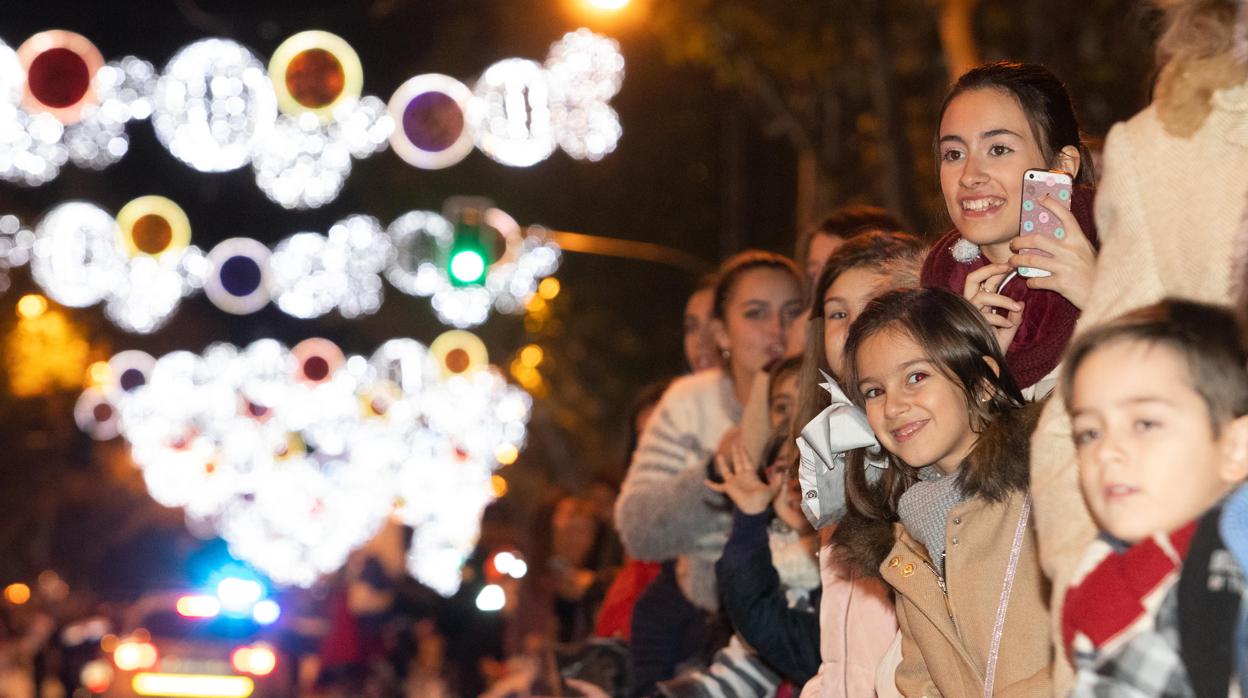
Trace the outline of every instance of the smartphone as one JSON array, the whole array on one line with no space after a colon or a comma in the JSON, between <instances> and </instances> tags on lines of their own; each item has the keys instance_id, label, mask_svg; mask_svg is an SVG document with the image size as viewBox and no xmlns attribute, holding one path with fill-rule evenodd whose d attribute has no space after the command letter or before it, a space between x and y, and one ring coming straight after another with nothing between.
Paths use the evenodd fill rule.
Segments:
<instances>
[{"instance_id":1,"label":"smartphone","mask_svg":"<svg viewBox=\"0 0 1248 698\"><path fill-rule=\"evenodd\" d=\"M1050 196L1059 204L1070 210L1073 184L1072 176L1066 172L1038 169L1029 169L1024 173L1022 185L1022 201L1020 219L1020 236L1037 235L1047 235L1059 240L1065 236L1065 232L1059 219L1039 203L1046 194ZM1025 277L1044 277L1050 275L1049 271L1028 267L1019 267L1018 274ZM1019 251L1024 254L1034 254L1042 256L1051 256L1044 252L1030 247Z\"/></svg>"}]
</instances>

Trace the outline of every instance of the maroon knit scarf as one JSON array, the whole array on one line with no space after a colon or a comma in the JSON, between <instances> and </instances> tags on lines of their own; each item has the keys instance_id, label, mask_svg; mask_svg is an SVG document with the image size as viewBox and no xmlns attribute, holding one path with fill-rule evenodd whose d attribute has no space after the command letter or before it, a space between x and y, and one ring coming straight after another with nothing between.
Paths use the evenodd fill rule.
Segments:
<instances>
[{"instance_id":1,"label":"maroon knit scarf","mask_svg":"<svg viewBox=\"0 0 1248 698\"><path fill-rule=\"evenodd\" d=\"M1025 304L1022 323L1005 356L1011 373L1021 389L1032 386L1046 376L1058 365L1073 333L1080 311L1057 292L1028 288L1024 277L1014 277L1003 290L1002 294ZM921 280L922 286L946 288L961 295L967 275L989 263L982 254L970 263L960 263L952 257L951 249L960 238L960 233L955 229L943 235L931 248L922 267ZM1094 189L1080 185L1073 190L1071 211L1094 247L1099 248L1092 208Z\"/></svg>"}]
</instances>

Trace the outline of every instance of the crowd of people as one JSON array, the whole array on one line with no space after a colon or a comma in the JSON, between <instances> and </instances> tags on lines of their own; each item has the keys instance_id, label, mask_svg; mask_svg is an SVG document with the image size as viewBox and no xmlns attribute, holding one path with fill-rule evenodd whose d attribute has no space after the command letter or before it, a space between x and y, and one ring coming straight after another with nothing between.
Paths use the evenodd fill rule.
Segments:
<instances>
[{"instance_id":1,"label":"crowd of people","mask_svg":"<svg viewBox=\"0 0 1248 698\"><path fill-rule=\"evenodd\" d=\"M551 693L646 696L1248 696L1248 351L1241 321L1248 309L1248 9L1227 0L1167 0L1153 103L1111 131L1100 154L1088 148L1063 81L1043 66L1003 61L973 68L956 80L941 108L933 140L940 187L953 227L930 243L885 210L865 205L842 206L800 240L793 259L757 249L734 255L692 293L684 310L685 352L691 372L641 396L631 424L637 437L611 520L627 554L619 575L601 591L597 631L576 638L582 650L612 638L626 651L626 668L596 682L567 669Z\"/></svg>"}]
</instances>

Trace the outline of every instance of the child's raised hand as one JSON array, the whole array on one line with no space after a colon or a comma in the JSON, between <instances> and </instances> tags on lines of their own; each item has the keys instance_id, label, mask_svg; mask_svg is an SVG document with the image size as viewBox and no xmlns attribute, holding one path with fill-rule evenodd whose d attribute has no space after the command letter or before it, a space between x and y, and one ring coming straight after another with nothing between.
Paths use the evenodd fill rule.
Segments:
<instances>
[{"instance_id":1,"label":"child's raised hand","mask_svg":"<svg viewBox=\"0 0 1248 698\"><path fill-rule=\"evenodd\" d=\"M1052 290L1060 294L1082 311L1089 293L1095 270L1096 252L1073 214L1048 194L1037 201L1060 222L1061 239L1055 239L1045 235L1031 235L1013 239L1009 247L1017 253L1026 247L1048 253L1051 257L1035 254L1015 254L1010 257L1009 264L1015 267L1030 267L1050 272L1051 276L1027 278L1028 288Z\"/></svg>"},{"instance_id":2,"label":"child's raised hand","mask_svg":"<svg viewBox=\"0 0 1248 698\"><path fill-rule=\"evenodd\" d=\"M730 457L720 454L716 456L716 467L723 480L722 484L707 480L706 484L711 490L727 495L744 514L755 515L766 511L782 485L782 478L772 478L773 482L767 482L759 479L756 467L743 447L737 444L732 447Z\"/></svg>"},{"instance_id":3,"label":"child's raised hand","mask_svg":"<svg viewBox=\"0 0 1248 698\"><path fill-rule=\"evenodd\" d=\"M963 296L982 313L987 321L993 328L1003 355L1007 350L1021 324L1024 304L997 292L1001 284L1015 268L1009 264L989 264L968 274L964 285ZM1004 316L998 310L1005 311Z\"/></svg>"}]
</instances>

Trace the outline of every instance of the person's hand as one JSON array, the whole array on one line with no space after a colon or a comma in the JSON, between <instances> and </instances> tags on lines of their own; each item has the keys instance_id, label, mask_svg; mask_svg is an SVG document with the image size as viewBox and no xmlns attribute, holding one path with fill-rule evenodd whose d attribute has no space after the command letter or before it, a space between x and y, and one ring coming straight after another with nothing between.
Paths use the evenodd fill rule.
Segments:
<instances>
[{"instance_id":1,"label":"person's hand","mask_svg":"<svg viewBox=\"0 0 1248 698\"><path fill-rule=\"evenodd\" d=\"M710 489L728 496L740 511L748 515L755 515L766 511L782 485L781 478L773 478L774 482L769 483L759 479L756 467L743 447L738 444L732 447L731 458L721 454L716 456L717 469L724 482L719 484L709 480L705 483Z\"/></svg>"},{"instance_id":2,"label":"person's hand","mask_svg":"<svg viewBox=\"0 0 1248 698\"><path fill-rule=\"evenodd\" d=\"M1028 267L1050 272L1051 276L1027 278L1028 288L1051 290L1057 292L1082 311L1087 300L1094 274L1096 252L1073 214L1052 197L1046 195L1037 201L1060 222L1061 238L1056 238L1045 235L1031 235L1014 238L1009 247L1016 253L1010 257L1009 264L1015 267ZM1051 257L1033 253L1018 254L1024 247L1048 253Z\"/></svg>"},{"instance_id":3,"label":"person's hand","mask_svg":"<svg viewBox=\"0 0 1248 698\"><path fill-rule=\"evenodd\" d=\"M1002 353L1006 353L1021 324L1024 308L1023 304L997 292L1001 284L1015 268L1009 264L989 264L968 274L964 285L963 296L983 314L988 324L992 326ZM1006 311L1003 316L998 310Z\"/></svg>"}]
</instances>

